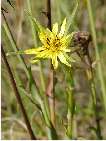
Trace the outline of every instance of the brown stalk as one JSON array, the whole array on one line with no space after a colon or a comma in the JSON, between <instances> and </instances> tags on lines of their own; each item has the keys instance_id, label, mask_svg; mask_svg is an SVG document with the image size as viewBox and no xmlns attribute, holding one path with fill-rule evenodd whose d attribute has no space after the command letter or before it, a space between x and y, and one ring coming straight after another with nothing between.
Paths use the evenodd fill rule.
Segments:
<instances>
[{"instance_id":1,"label":"brown stalk","mask_svg":"<svg viewBox=\"0 0 106 141\"><path fill-rule=\"evenodd\" d=\"M52 65L52 64L51 62L51 67L48 78L48 82L46 91L46 95L52 98L49 98L50 109L51 115L51 121L54 127L55 127L55 73L54 69ZM48 24L47 25L50 30L51 30L51 0L47 0L47 12Z\"/></svg>"},{"instance_id":2,"label":"brown stalk","mask_svg":"<svg viewBox=\"0 0 106 141\"><path fill-rule=\"evenodd\" d=\"M14 90L14 93L16 97L18 103L22 112L26 125L29 133L32 140L36 140L37 139L32 130L28 117L25 109L23 104L19 93L17 88L15 80L13 76L13 74L11 70L10 66L6 58L6 57L2 44L1 46L1 50L3 59L5 64L10 78L11 84Z\"/></svg>"},{"instance_id":3,"label":"brown stalk","mask_svg":"<svg viewBox=\"0 0 106 141\"><path fill-rule=\"evenodd\" d=\"M51 30L51 0L47 0L47 13L48 21L48 25L47 25L50 30Z\"/></svg>"}]
</instances>

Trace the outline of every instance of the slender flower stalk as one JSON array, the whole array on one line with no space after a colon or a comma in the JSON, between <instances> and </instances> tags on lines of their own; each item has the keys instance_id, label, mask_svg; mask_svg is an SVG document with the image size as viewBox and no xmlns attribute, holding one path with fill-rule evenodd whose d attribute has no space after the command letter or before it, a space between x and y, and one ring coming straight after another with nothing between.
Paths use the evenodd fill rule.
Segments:
<instances>
[{"instance_id":1,"label":"slender flower stalk","mask_svg":"<svg viewBox=\"0 0 106 141\"><path fill-rule=\"evenodd\" d=\"M91 92L93 107L94 113L96 125L96 132L97 138L101 140L102 139L103 139L101 134L100 119L98 112L97 102L97 98L95 85L94 78L94 73L92 67L92 63L91 59L89 55L89 51L85 59L85 61L89 62L90 68L89 68L86 70L86 74L89 82Z\"/></svg>"},{"instance_id":2,"label":"slender flower stalk","mask_svg":"<svg viewBox=\"0 0 106 141\"><path fill-rule=\"evenodd\" d=\"M48 23L47 27L51 30L52 30L52 26L51 15L51 0L47 0L47 11Z\"/></svg>"},{"instance_id":3,"label":"slender flower stalk","mask_svg":"<svg viewBox=\"0 0 106 141\"><path fill-rule=\"evenodd\" d=\"M51 84L51 90L49 94L49 97L50 95L52 99L49 99L50 110L51 116L51 121L54 127L55 127L56 123L56 119L55 106L55 82L54 84L55 80L55 73L54 69L52 65L52 62L50 62L51 64L51 68L49 69L51 69L49 73L49 78L51 82L52 86ZM47 27L51 30L52 30L52 26L51 22L52 24L51 17L51 0L47 0L47 11L48 23Z\"/></svg>"},{"instance_id":4,"label":"slender flower stalk","mask_svg":"<svg viewBox=\"0 0 106 141\"><path fill-rule=\"evenodd\" d=\"M72 91L70 90L70 92L68 92L68 102L67 103L68 103L67 120L68 122L67 122L67 135L69 139L73 139L73 117L75 117L73 116L73 101L75 100L73 99L73 94ZM69 90L68 90L69 91Z\"/></svg>"},{"instance_id":5,"label":"slender flower stalk","mask_svg":"<svg viewBox=\"0 0 106 141\"><path fill-rule=\"evenodd\" d=\"M66 76L70 78L66 78L70 80L69 81L67 92L67 133L66 131L67 136L69 139L73 139L77 138L76 135L77 137L76 133L76 129L75 125L76 127L75 123L76 125L75 115L76 117L75 112L75 100L73 91L74 83L73 76L72 75L72 71L73 70L69 71L69 76ZM71 87L70 85L71 83Z\"/></svg>"},{"instance_id":6,"label":"slender flower stalk","mask_svg":"<svg viewBox=\"0 0 106 141\"><path fill-rule=\"evenodd\" d=\"M27 128L29 133L32 140L36 140L36 137L33 132L28 118L26 111L23 104L19 93L14 79L11 69L6 58L5 51L4 53L3 45L1 48L2 54L5 64L7 68L7 69L10 79L12 85L15 93L15 95L17 99L17 101L19 105L23 115Z\"/></svg>"}]
</instances>

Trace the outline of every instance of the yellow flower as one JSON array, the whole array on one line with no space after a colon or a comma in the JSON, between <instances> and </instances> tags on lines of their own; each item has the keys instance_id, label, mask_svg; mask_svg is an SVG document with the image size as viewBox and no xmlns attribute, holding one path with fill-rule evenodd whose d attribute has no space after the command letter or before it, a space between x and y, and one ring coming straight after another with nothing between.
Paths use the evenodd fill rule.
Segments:
<instances>
[{"instance_id":1,"label":"yellow flower","mask_svg":"<svg viewBox=\"0 0 106 141\"><path fill-rule=\"evenodd\" d=\"M47 28L39 31L39 36L41 43L42 41L42 46L37 48L29 49L24 51L25 54L32 54L36 56L31 60L31 63L35 63L36 62L40 59L50 58L52 61L52 63L55 70L58 66L58 60L59 60L66 65L70 67L71 67L71 65L68 61L70 57L68 57L66 53L71 51L70 50L69 48L68 50L68 46L73 36L73 33L66 35L65 31L66 25L66 17L63 22L59 33L58 32L58 23L55 23L53 26L52 31L51 31ZM73 61L72 57L70 61Z\"/></svg>"}]
</instances>

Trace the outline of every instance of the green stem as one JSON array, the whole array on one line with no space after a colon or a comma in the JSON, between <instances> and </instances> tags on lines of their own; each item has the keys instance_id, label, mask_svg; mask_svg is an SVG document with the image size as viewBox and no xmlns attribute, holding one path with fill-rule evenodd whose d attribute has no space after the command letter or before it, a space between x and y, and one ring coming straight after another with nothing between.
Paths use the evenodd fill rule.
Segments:
<instances>
[{"instance_id":1,"label":"green stem","mask_svg":"<svg viewBox=\"0 0 106 141\"><path fill-rule=\"evenodd\" d=\"M85 61L89 62L90 68L86 70L87 79L88 79L90 87L92 99L93 105L94 114L95 118L96 126L96 134L98 138L99 139L101 139L99 140L103 139L101 133L100 120L98 112L97 102L97 98L95 85L94 78L94 73L92 67L92 63L91 59L89 55L89 53L88 51L87 58L86 57Z\"/></svg>"},{"instance_id":2,"label":"green stem","mask_svg":"<svg viewBox=\"0 0 106 141\"><path fill-rule=\"evenodd\" d=\"M72 71L70 71L70 79L69 88L67 92L68 95L67 100L68 107L67 108L67 118L68 122L67 129L67 135L69 139L77 138L76 137L76 133L74 132L75 130L75 121L76 123L75 118L75 101L73 93L74 81L72 75ZM70 88L70 84L71 82L71 86Z\"/></svg>"},{"instance_id":3,"label":"green stem","mask_svg":"<svg viewBox=\"0 0 106 141\"><path fill-rule=\"evenodd\" d=\"M101 133L100 121L97 108L97 98L96 93L95 84L93 78L90 80L89 80L91 91L92 99L94 112L96 125L96 134L98 138L98 139L102 140L103 139Z\"/></svg>"},{"instance_id":4,"label":"green stem","mask_svg":"<svg viewBox=\"0 0 106 141\"><path fill-rule=\"evenodd\" d=\"M102 95L104 106L105 112L106 110L106 91L105 84L102 71L102 66L100 60L100 56L98 47L97 43L96 32L94 22L92 9L91 5L91 1L90 0L86 0L87 4L88 11L90 24L91 32L92 32L93 42L95 48L96 60L98 61L97 66L98 78L99 76L101 87Z\"/></svg>"},{"instance_id":5,"label":"green stem","mask_svg":"<svg viewBox=\"0 0 106 141\"><path fill-rule=\"evenodd\" d=\"M67 134L69 139L72 139L73 137L73 132L72 134L73 130L73 118L71 108L72 110L72 105L73 101L72 103L73 97L72 91L70 92L68 92L68 103L67 101L68 105L67 119L68 121L67 125L68 123L67 128Z\"/></svg>"},{"instance_id":6,"label":"green stem","mask_svg":"<svg viewBox=\"0 0 106 141\"><path fill-rule=\"evenodd\" d=\"M42 90L45 95L45 86L44 75L41 62L39 62L40 72L40 77L42 89Z\"/></svg>"}]
</instances>

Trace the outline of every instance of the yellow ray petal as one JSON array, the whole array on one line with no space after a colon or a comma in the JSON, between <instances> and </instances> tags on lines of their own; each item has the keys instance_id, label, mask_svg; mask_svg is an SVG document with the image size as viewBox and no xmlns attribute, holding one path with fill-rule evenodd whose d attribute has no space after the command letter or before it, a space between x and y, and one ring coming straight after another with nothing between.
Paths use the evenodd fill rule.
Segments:
<instances>
[{"instance_id":1,"label":"yellow ray petal","mask_svg":"<svg viewBox=\"0 0 106 141\"><path fill-rule=\"evenodd\" d=\"M58 55L58 59L59 58L61 62L70 67L71 67L71 64L68 63L63 53L61 53Z\"/></svg>"},{"instance_id":2,"label":"yellow ray petal","mask_svg":"<svg viewBox=\"0 0 106 141\"><path fill-rule=\"evenodd\" d=\"M54 33L47 28L46 31L46 33L49 39L52 40L53 40L55 36L54 37ZM52 28L52 30L53 30L53 29Z\"/></svg>"},{"instance_id":3,"label":"yellow ray petal","mask_svg":"<svg viewBox=\"0 0 106 141\"><path fill-rule=\"evenodd\" d=\"M58 66L57 55L53 55L55 56L52 56L52 62L54 69L57 69Z\"/></svg>"},{"instance_id":4,"label":"yellow ray petal","mask_svg":"<svg viewBox=\"0 0 106 141\"><path fill-rule=\"evenodd\" d=\"M50 58L51 56L50 52L47 50L43 50L43 51L38 53L36 56L36 58Z\"/></svg>"},{"instance_id":5,"label":"yellow ray petal","mask_svg":"<svg viewBox=\"0 0 106 141\"><path fill-rule=\"evenodd\" d=\"M52 32L56 35L57 35L58 31L58 23L54 23L56 24L53 24Z\"/></svg>"},{"instance_id":6,"label":"yellow ray petal","mask_svg":"<svg viewBox=\"0 0 106 141\"><path fill-rule=\"evenodd\" d=\"M39 37L41 42L43 43L41 44L47 45L48 39L50 40L51 37L53 33L47 28L46 27L45 31L39 33Z\"/></svg>"},{"instance_id":7,"label":"yellow ray petal","mask_svg":"<svg viewBox=\"0 0 106 141\"><path fill-rule=\"evenodd\" d=\"M47 37L46 33L42 32L40 32L39 35L40 41L44 44L48 43L47 42Z\"/></svg>"},{"instance_id":8,"label":"yellow ray petal","mask_svg":"<svg viewBox=\"0 0 106 141\"><path fill-rule=\"evenodd\" d=\"M64 35L66 26L66 18L65 18L62 24L61 29L59 35L59 37L62 37Z\"/></svg>"},{"instance_id":9,"label":"yellow ray petal","mask_svg":"<svg viewBox=\"0 0 106 141\"><path fill-rule=\"evenodd\" d=\"M40 51L44 50L44 48L42 47L37 47L39 48L35 48L29 49L24 51L25 54L36 54Z\"/></svg>"}]
</instances>

